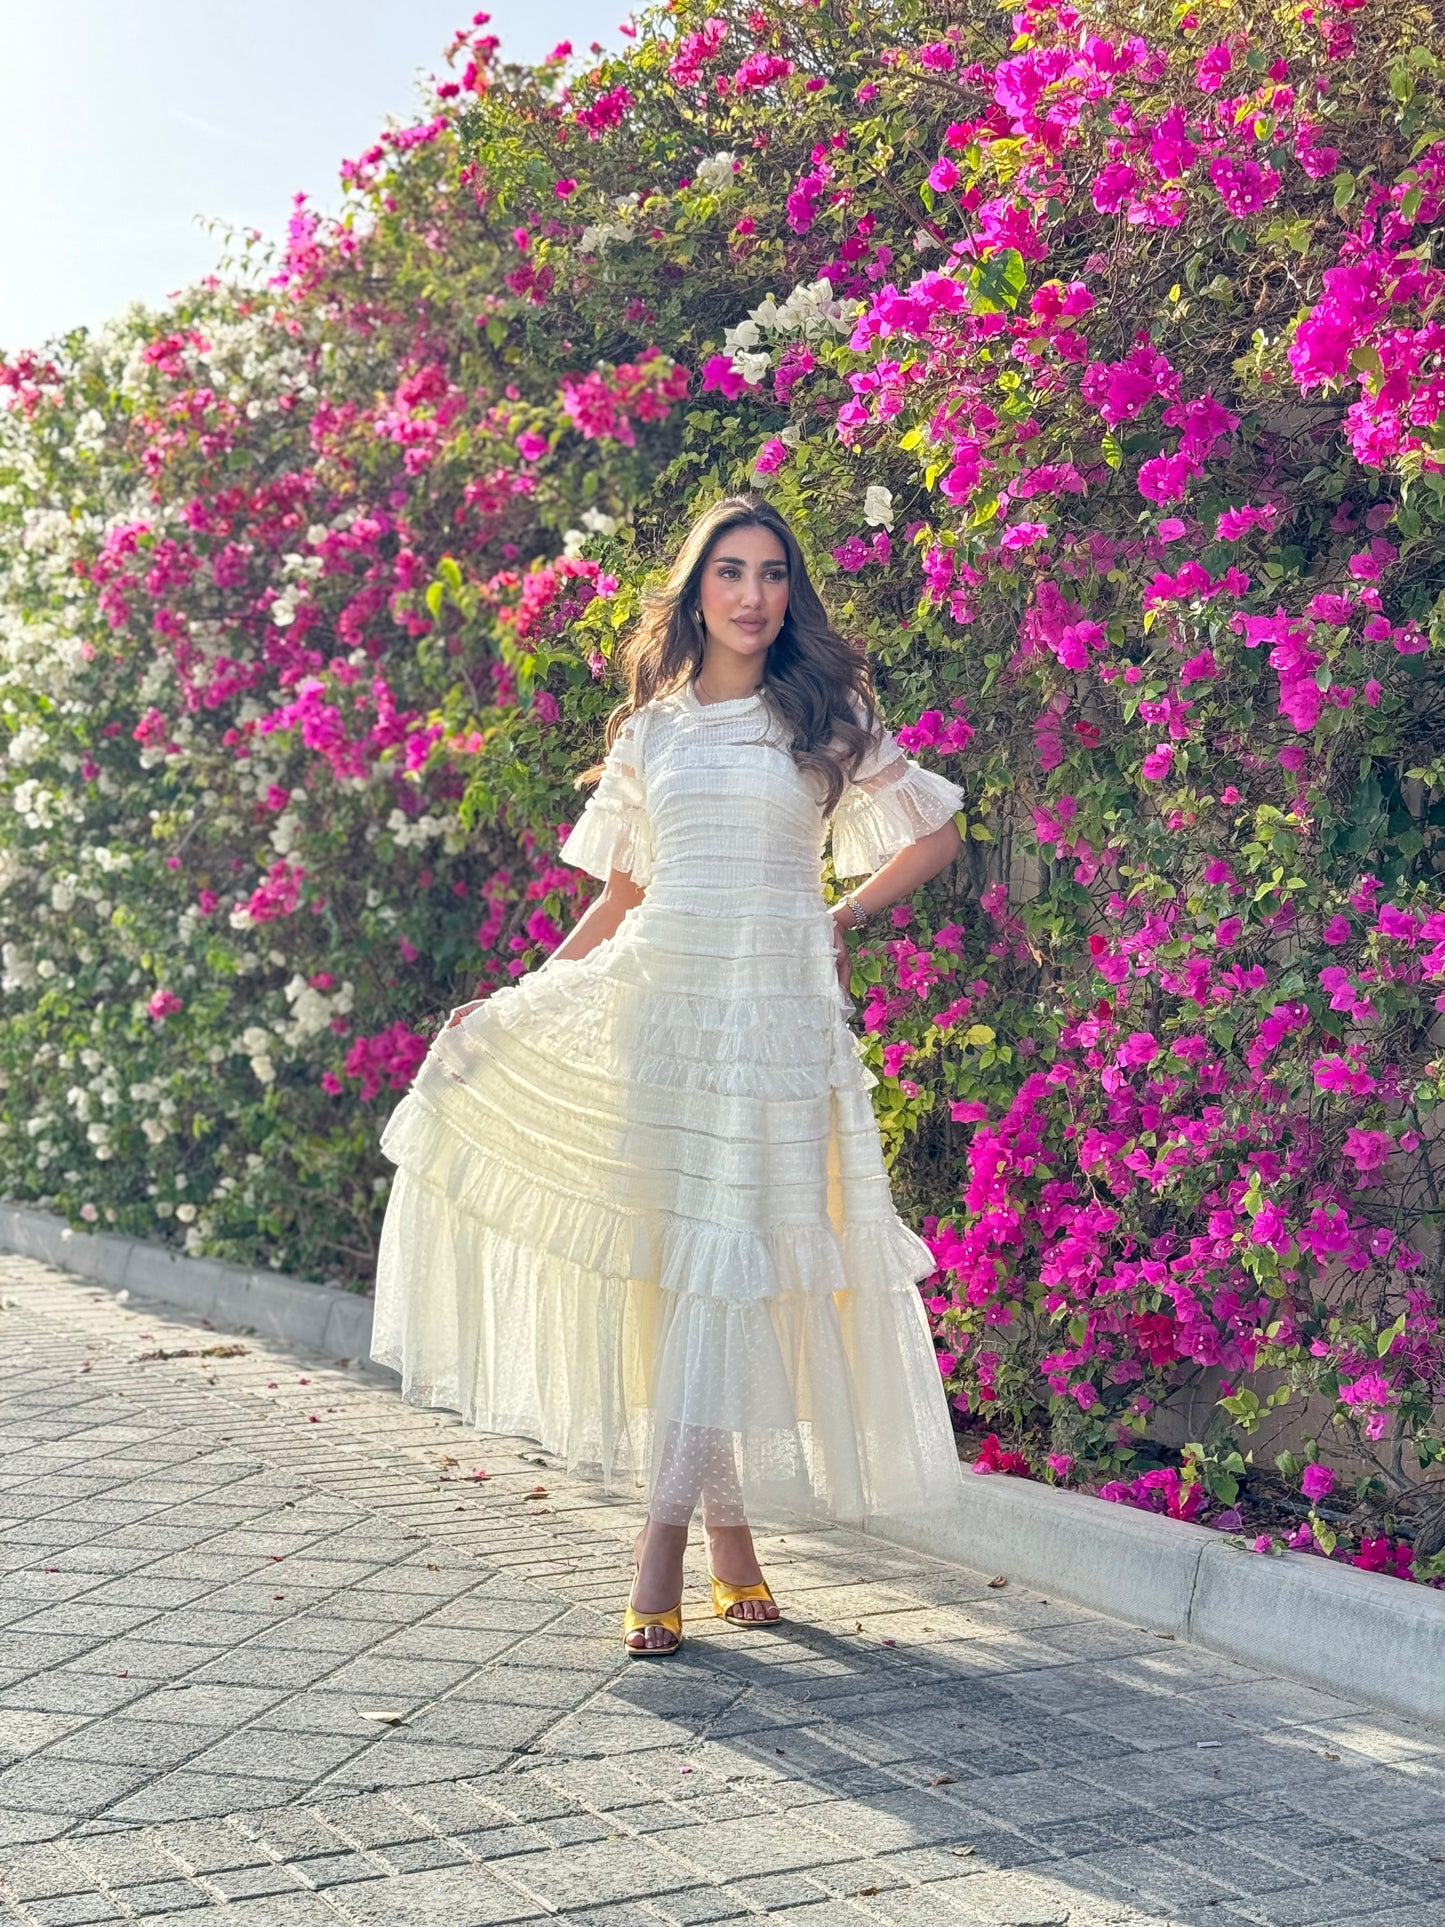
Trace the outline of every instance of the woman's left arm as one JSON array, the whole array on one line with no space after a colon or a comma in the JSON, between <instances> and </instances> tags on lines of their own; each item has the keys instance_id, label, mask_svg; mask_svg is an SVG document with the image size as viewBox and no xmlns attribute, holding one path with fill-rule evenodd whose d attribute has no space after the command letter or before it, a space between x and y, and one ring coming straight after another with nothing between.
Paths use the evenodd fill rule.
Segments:
<instances>
[{"instance_id":1,"label":"woman's left arm","mask_svg":"<svg viewBox=\"0 0 1445 1927\"><path fill-rule=\"evenodd\" d=\"M869 918L915 893L954 861L962 847L962 838L955 822L951 820L903 848L849 892ZM853 906L844 898L832 907L834 938L840 980L846 992L851 974L851 961L844 932L858 926Z\"/></svg>"}]
</instances>

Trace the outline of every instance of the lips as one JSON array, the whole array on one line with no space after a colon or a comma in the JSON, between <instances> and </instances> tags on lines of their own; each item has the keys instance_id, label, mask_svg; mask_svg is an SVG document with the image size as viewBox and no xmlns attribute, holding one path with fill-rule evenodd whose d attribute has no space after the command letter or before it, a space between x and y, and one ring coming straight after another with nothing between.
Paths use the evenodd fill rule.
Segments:
<instances>
[{"instance_id":1,"label":"lips","mask_svg":"<svg viewBox=\"0 0 1445 1927\"><path fill-rule=\"evenodd\" d=\"M756 632L760 631L764 624L760 621L751 621L735 619L735 626Z\"/></svg>"}]
</instances>

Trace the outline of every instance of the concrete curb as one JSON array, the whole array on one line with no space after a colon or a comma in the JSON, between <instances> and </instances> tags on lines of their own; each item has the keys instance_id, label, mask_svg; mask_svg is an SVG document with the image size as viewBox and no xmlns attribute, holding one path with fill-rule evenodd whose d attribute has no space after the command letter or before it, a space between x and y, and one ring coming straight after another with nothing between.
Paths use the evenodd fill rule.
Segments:
<instances>
[{"instance_id":1,"label":"concrete curb","mask_svg":"<svg viewBox=\"0 0 1445 1927\"><path fill-rule=\"evenodd\" d=\"M977 1475L965 1469L960 1494L946 1515L880 1517L868 1529L876 1535L946 1560L1008 1577L1057 1597L1198 1645L1238 1662L1420 1720L1445 1723L1445 1593L1298 1553L1275 1558L1239 1548L1209 1529L1004 1475Z\"/></svg>"},{"instance_id":2,"label":"concrete curb","mask_svg":"<svg viewBox=\"0 0 1445 1927\"><path fill-rule=\"evenodd\" d=\"M366 1359L369 1352L373 1300L368 1296L209 1259L188 1257L138 1239L106 1233L76 1232L57 1216L32 1206L0 1203L0 1247L148 1300L182 1309L209 1322L219 1332L248 1330L275 1342L304 1345L334 1357Z\"/></svg>"},{"instance_id":3,"label":"concrete curb","mask_svg":"<svg viewBox=\"0 0 1445 1927\"><path fill-rule=\"evenodd\" d=\"M874 1535L958 1565L997 1574L1158 1633L1190 1641L1233 1660L1419 1720L1445 1723L1445 1594L1303 1555L1270 1558L1231 1546L1213 1531L1024 1480L964 1471L956 1500L946 1511L876 1518L867 1529ZM73 1232L60 1218L31 1206L0 1203L0 1247L207 1319L218 1332L249 1330L275 1342L305 1345L336 1357L368 1358L372 1315L371 1298L213 1260L188 1258L128 1237Z\"/></svg>"}]
</instances>

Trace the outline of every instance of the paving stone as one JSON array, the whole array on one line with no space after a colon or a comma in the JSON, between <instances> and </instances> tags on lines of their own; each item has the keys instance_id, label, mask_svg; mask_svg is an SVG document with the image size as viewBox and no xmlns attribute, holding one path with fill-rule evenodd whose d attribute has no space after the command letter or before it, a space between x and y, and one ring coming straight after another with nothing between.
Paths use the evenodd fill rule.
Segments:
<instances>
[{"instance_id":1,"label":"paving stone","mask_svg":"<svg viewBox=\"0 0 1445 1927\"><path fill-rule=\"evenodd\" d=\"M473 1856L446 1839L427 1837L393 1845L378 1851L378 1857L383 1859L392 1870L403 1873L472 1863Z\"/></svg>"},{"instance_id":2,"label":"paving stone","mask_svg":"<svg viewBox=\"0 0 1445 1927\"><path fill-rule=\"evenodd\" d=\"M1409 1895L1374 1878L1355 1876L1331 1877L1258 1898L1252 1896L1237 1910L1268 1927L1333 1927L1335 1922L1368 1921L1377 1912L1409 1903Z\"/></svg>"},{"instance_id":3,"label":"paving stone","mask_svg":"<svg viewBox=\"0 0 1445 1927\"><path fill-rule=\"evenodd\" d=\"M321 1892L332 1886L346 1885L359 1880L388 1879L391 1870L384 1862L353 1851L311 1856L294 1869L298 1881Z\"/></svg>"},{"instance_id":4,"label":"paving stone","mask_svg":"<svg viewBox=\"0 0 1445 1927\"><path fill-rule=\"evenodd\" d=\"M415 1744L398 1736L365 1747L326 1777L325 1790L329 1793L348 1790L369 1791L422 1787L431 1783L489 1773L506 1764L507 1755L499 1750L438 1744Z\"/></svg>"},{"instance_id":5,"label":"paving stone","mask_svg":"<svg viewBox=\"0 0 1445 1927\"><path fill-rule=\"evenodd\" d=\"M546 1917L546 1907L484 1869L466 1866L396 1876L383 1883L355 1884L344 1889L345 1912L358 1927L436 1927L443 1921L450 1927L491 1927L495 1924Z\"/></svg>"},{"instance_id":6,"label":"paving stone","mask_svg":"<svg viewBox=\"0 0 1445 1927\"><path fill-rule=\"evenodd\" d=\"M268 1805L287 1791L286 1783L272 1779L214 1774L181 1769L153 1781L125 1799L116 1802L110 1810L112 1817L127 1824L143 1824L229 1814L260 1805ZM298 1793L303 1789L293 1783L290 1789Z\"/></svg>"},{"instance_id":7,"label":"paving stone","mask_svg":"<svg viewBox=\"0 0 1445 1927\"><path fill-rule=\"evenodd\" d=\"M75 1859L89 1870L97 1883L109 1887L143 1884L173 1879L179 1871L175 1862L155 1841L132 1829L121 1832L73 1837L70 1846Z\"/></svg>"},{"instance_id":8,"label":"paving stone","mask_svg":"<svg viewBox=\"0 0 1445 1927\"><path fill-rule=\"evenodd\" d=\"M111 1922L135 1917L122 1913L115 1901L102 1894L91 1892L66 1895L36 1900L28 1904L24 1916L16 1916L41 1927L90 1927L91 1923Z\"/></svg>"},{"instance_id":9,"label":"paving stone","mask_svg":"<svg viewBox=\"0 0 1445 1927\"><path fill-rule=\"evenodd\" d=\"M306 1892L295 1894L280 1894L226 1903L224 1927L337 1927L338 1913L321 1895ZM186 1911L154 1916L146 1927L196 1927L208 1918L207 1913Z\"/></svg>"},{"instance_id":10,"label":"paving stone","mask_svg":"<svg viewBox=\"0 0 1445 1927\"><path fill-rule=\"evenodd\" d=\"M104 1762L148 1768L154 1771L173 1766L202 1751L220 1730L214 1727L121 1717L109 1721L89 1721L79 1732L61 1739L51 1746L46 1758Z\"/></svg>"},{"instance_id":11,"label":"paving stone","mask_svg":"<svg viewBox=\"0 0 1445 1927\"><path fill-rule=\"evenodd\" d=\"M26 1901L81 1892L93 1885L89 1872L68 1844L47 1844L38 1846L6 1849L0 1857L0 1893L12 1901Z\"/></svg>"},{"instance_id":12,"label":"paving stone","mask_svg":"<svg viewBox=\"0 0 1445 1927\"><path fill-rule=\"evenodd\" d=\"M672 1831L666 1837L668 1849L702 1868L728 1878L802 1870L833 1864L843 1856L840 1841L777 1819L714 1822L704 1827L690 1826ZM856 1857L863 1859L864 1850L859 1846Z\"/></svg>"},{"instance_id":13,"label":"paving stone","mask_svg":"<svg viewBox=\"0 0 1445 1927\"><path fill-rule=\"evenodd\" d=\"M444 1693L472 1675L475 1669L466 1662L411 1659L403 1668L393 1661L368 1657L353 1660L325 1673L327 1691L356 1695L384 1696L395 1690L399 1680L405 1680L411 1697L430 1698Z\"/></svg>"},{"instance_id":14,"label":"paving stone","mask_svg":"<svg viewBox=\"0 0 1445 1927\"><path fill-rule=\"evenodd\" d=\"M742 1904L736 1892L723 1885L709 1885L658 1895L653 1902L654 1913L667 1921L678 1923L678 1927L700 1927L704 1924L747 1917L753 1910ZM590 1921L596 1917L590 1911L580 1918Z\"/></svg>"},{"instance_id":15,"label":"paving stone","mask_svg":"<svg viewBox=\"0 0 1445 1927\"><path fill-rule=\"evenodd\" d=\"M162 1914L171 1914L210 1906L210 1898L204 1891L183 1878L119 1887L115 1890L115 1898L130 1914L144 1918Z\"/></svg>"},{"instance_id":16,"label":"paving stone","mask_svg":"<svg viewBox=\"0 0 1445 1927\"><path fill-rule=\"evenodd\" d=\"M645 1905L626 1903L593 1907L577 1907L569 1917L583 1927L655 1927L660 1918L666 1918L661 1902L652 1902Z\"/></svg>"},{"instance_id":17,"label":"paving stone","mask_svg":"<svg viewBox=\"0 0 1445 1927\"><path fill-rule=\"evenodd\" d=\"M770 1917L791 1927L857 1927L861 1911L857 1903L826 1898L811 1904L775 1910ZM956 1921L959 1916L953 1915L949 1920Z\"/></svg>"},{"instance_id":18,"label":"paving stone","mask_svg":"<svg viewBox=\"0 0 1445 1927\"><path fill-rule=\"evenodd\" d=\"M814 1903L827 1897L822 1889L805 1874L780 1874L743 1879L729 1883L731 1891L750 1909L770 1912Z\"/></svg>"},{"instance_id":19,"label":"paving stone","mask_svg":"<svg viewBox=\"0 0 1445 1927\"><path fill-rule=\"evenodd\" d=\"M235 1775L282 1779L302 1784L320 1779L369 1742L361 1735L345 1736L311 1732L294 1734L256 1728L228 1736L198 1754L190 1762L191 1770L200 1774L228 1776Z\"/></svg>"},{"instance_id":20,"label":"paving stone","mask_svg":"<svg viewBox=\"0 0 1445 1927\"><path fill-rule=\"evenodd\" d=\"M109 1639L130 1632L155 1616L155 1609L98 1605L85 1600L51 1606L16 1623L7 1630L7 1641L31 1634L77 1635L89 1640Z\"/></svg>"},{"instance_id":21,"label":"paving stone","mask_svg":"<svg viewBox=\"0 0 1445 1927\"><path fill-rule=\"evenodd\" d=\"M47 1670L87 1652L101 1643L101 1636L50 1634L37 1631L29 1632L8 1628L5 1639L5 1662L18 1676Z\"/></svg>"},{"instance_id":22,"label":"paving stone","mask_svg":"<svg viewBox=\"0 0 1445 1927\"><path fill-rule=\"evenodd\" d=\"M154 1682L77 1674L65 1668L53 1672L29 1677L0 1689L0 1707L88 1716L109 1712L154 1691Z\"/></svg>"},{"instance_id":23,"label":"paving stone","mask_svg":"<svg viewBox=\"0 0 1445 1927\"><path fill-rule=\"evenodd\" d=\"M202 1657L192 1659L191 1683L290 1689L308 1687L335 1673L338 1661L335 1653L259 1651L253 1643L235 1651L220 1653L203 1663L202 1649L190 1649Z\"/></svg>"},{"instance_id":24,"label":"paving stone","mask_svg":"<svg viewBox=\"0 0 1445 1927\"><path fill-rule=\"evenodd\" d=\"M618 1903L667 1894L697 1885L706 1870L687 1857L660 1850L652 1843L620 1836L612 1839L559 1847L509 1863L511 1878L553 1908L562 1909L584 1898L589 1904Z\"/></svg>"},{"instance_id":25,"label":"paving stone","mask_svg":"<svg viewBox=\"0 0 1445 1927\"><path fill-rule=\"evenodd\" d=\"M284 1866L265 1864L258 1866L216 1871L207 1876L207 1885L228 1902L260 1896L292 1893L307 1885L296 1872Z\"/></svg>"},{"instance_id":26,"label":"paving stone","mask_svg":"<svg viewBox=\"0 0 1445 1927\"><path fill-rule=\"evenodd\" d=\"M54 1758L50 1751L35 1755L0 1774L0 1816L10 1809L34 1809L78 1817L98 1812L146 1781L145 1769L112 1766Z\"/></svg>"},{"instance_id":27,"label":"paving stone","mask_svg":"<svg viewBox=\"0 0 1445 1927\"><path fill-rule=\"evenodd\" d=\"M380 1795L366 1794L347 1799L318 1799L311 1807L312 1816L353 1847L381 1849L406 1841L435 1837L435 1829L416 1814Z\"/></svg>"},{"instance_id":28,"label":"paving stone","mask_svg":"<svg viewBox=\"0 0 1445 1927\"><path fill-rule=\"evenodd\" d=\"M69 1661L67 1670L122 1679L134 1679L153 1684L193 1674L218 1650L189 1643L137 1637L131 1637L124 1640L98 1645Z\"/></svg>"}]
</instances>

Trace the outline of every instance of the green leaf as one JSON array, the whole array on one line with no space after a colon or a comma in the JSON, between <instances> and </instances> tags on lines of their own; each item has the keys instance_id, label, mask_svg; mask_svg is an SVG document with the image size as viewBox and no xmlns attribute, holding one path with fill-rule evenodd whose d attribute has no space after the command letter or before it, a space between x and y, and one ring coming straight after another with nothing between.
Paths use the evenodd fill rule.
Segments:
<instances>
[{"instance_id":1,"label":"green leaf","mask_svg":"<svg viewBox=\"0 0 1445 1927\"><path fill-rule=\"evenodd\" d=\"M1026 273L1021 255L1014 249L1005 249L992 256L971 274L972 305L982 312L995 312L1004 307L1014 308L1026 282Z\"/></svg>"}]
</instances>

